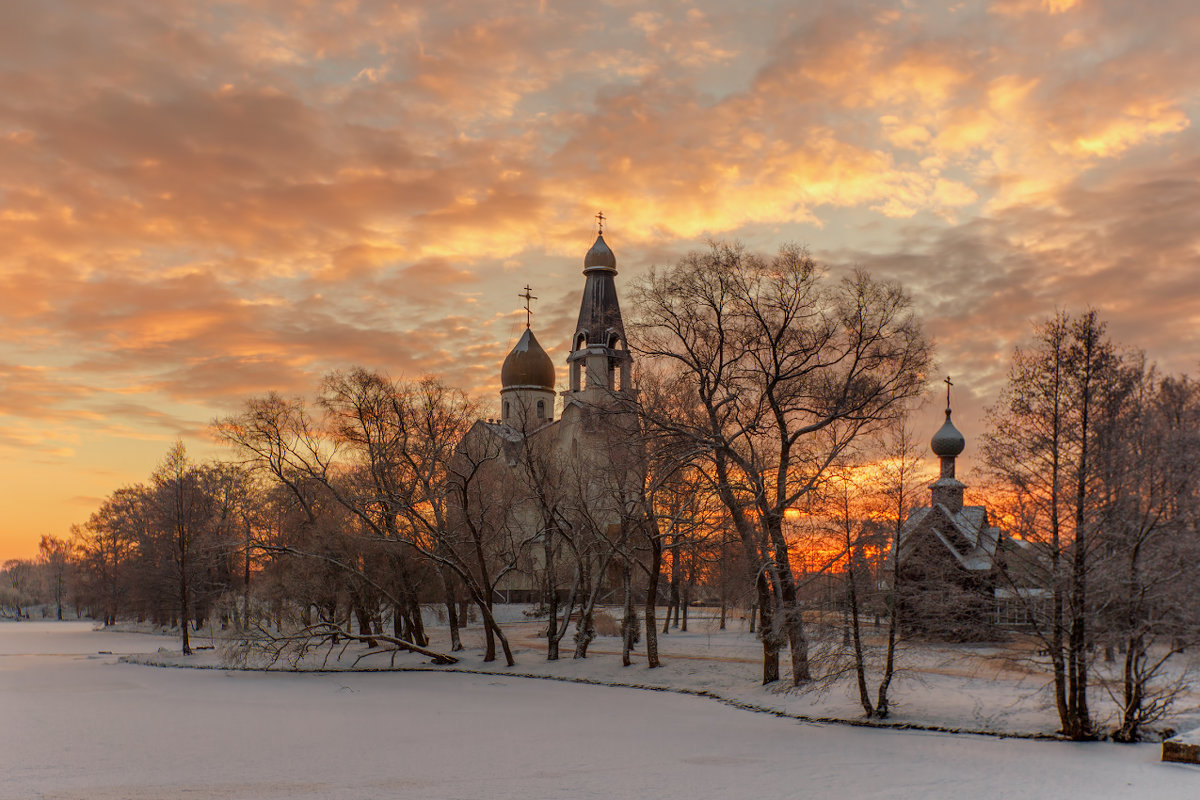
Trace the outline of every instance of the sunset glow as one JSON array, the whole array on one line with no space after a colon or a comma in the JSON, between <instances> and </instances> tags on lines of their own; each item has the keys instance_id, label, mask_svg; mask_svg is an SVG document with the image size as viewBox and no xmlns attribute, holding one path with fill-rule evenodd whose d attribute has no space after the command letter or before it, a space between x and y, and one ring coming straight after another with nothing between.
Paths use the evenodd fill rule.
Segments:
<instances>
[{"instance_id":1,"label":"sunset glow","mask_svg":"<svg viewBox=\"0 0 1200 800\"><path fill-rule=\"evenodd\" d=\"M855 265L904 284L937 344L938 372L955 376L955 423L966 436L968 464L1014 347L1037 321L1059 310L1099 309L1115 341L1142 348L1166 371L1195 371L1200 348L1200 16L1183 0L1140 6L1118 0L995 0L879 3L569 2L398 4L387 2L49 2L0 4L0 481L4 496L0 559L33 556L41 534L65 535L117 487L145 479L177 437L199 458L222 453L206 431L211 420L270 390L308 396L328 369L358 364L399 377L433 373L494 403L501 362L525 323L519 292L527 283L537 296L532 325L566 381L565 356L583 285L582 262L601 208L623 285L713 239L736 239L759 251L798 241L837 276ZM939 392L932 389L927 433L940 424Z\"/></svg>"}]
</instances>

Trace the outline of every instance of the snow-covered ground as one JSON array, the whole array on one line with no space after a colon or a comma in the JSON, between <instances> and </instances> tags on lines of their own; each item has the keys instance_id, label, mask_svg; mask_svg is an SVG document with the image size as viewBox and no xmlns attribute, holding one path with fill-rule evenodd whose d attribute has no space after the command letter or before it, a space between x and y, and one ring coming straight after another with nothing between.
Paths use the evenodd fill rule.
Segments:
<instances>
[{"instance_id":1,"label":"snow-covered ground","mask_svg":"<svg viewBox=\"0 0 1200 800\"><path fill-rule=\"evenodd\" d=\"M732 702L813 719L861 720L862 714L856 684L849 673L802 691L792 690L786 680L767 688L761 686L761 646L743 620L731 617L727 631L719 631L715 617L692 618L689 632L658 636L664 667L648 671L641 645L630 668L620 666L618 638L600 637L591 646L587 660L573 660L571 633L562 641L562 661L545 661L546 641L538 635L545 623L532 621L522 613L526 606L497 606L497 612L515 648L517 664L514 668L482 663L482 630L476 625L463 631L467 649L456 668L708 693ZM891 686L892 713L889 724L1027 736L1052 736L1059 725L1051 700L1048 664L1039 664L1034 646L1015 640L1005 644L901 646L897 662L900 668ZM369 655L359 660L365 648L358 645L308 657L303 668L390 668L394 654ZM210 651L185 659L179 656L176 641L164 638L164 652L141 660L156 664L217 666L222 641L194 635L192 644L216 645ZM1200 698L1194 694L1182 697L1166 727L1182 731L1200 727ZM1092 711L1102 729L1114 725L1117 705L1101 687L1093 686ZM426 621L434 649L449 652L448 631L431 610ZM394 658L394 664L405 669L429 664L428 657L403 655ZM868 626L865 642L876 657L882 652L883 637ZM820 659L823 646L817 626L811 626L813 659ZM868 684L873 698L879 679L878 663L869 671ZM821 663L813 671L826 675L828 664ZM786 650L782 659L785 671L789 662ZM1182 667L1187 661L1178 657L1174 663ZM828 631L839 641L839 630Z\"/></svg>"},{"instance_id":2,"label":"snow-covered ground","mask_svg":"<svg viewBox=\"0 0 1200 800\"><path fill-rule=\"evenodd\" d=\"M0 798L437 798L654 797L658 799L720 797L1129 798L1191 798L1200 796L1200 767L1160 763L1157 745L1074 744L816 725L738 710L699 697L490 675L395 672L303 674L164 669L118 662L118 653L153 653L171 641L138 634L92 631L89 623L0 623ZM522 668L534 666L536 653L526 651Z\"/></svg>"}]
</instances>

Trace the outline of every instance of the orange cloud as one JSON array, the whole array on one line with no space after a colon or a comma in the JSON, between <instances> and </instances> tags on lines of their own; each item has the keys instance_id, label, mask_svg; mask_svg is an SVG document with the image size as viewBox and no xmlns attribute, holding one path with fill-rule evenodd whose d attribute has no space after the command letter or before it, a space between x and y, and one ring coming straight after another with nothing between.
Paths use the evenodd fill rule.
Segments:
<instances>
[{"instance_id":1,"label":"orange cloud","mask_svg":"<svg viewBox=\"0 0 1200 800\"><path fill-rule=\"evenodd\" d=\"M946 360L971 365L981 386L993 386L1028 322L1062 304L1094 303L1112 314L1114 330L1153 347L1172 365L1195 350L1195 220L1191 220L1200 35L1182 1L1151 10L1065 0L1015 0L947 8L930 2L735 7L721 2L499 4L474 1L417 8L380 0L293 3L156 1L104 5L0 4L0 370L0 449L95 469L100 439L150 467L161 454L150 445L200 430L207 419L264 390L306 393L323 370L357 362L399 374L431 371L490 396L499 364L520 326L515 291L527 282L536 288L539 335L560 360L577 311L580 262L597 209L608 214L623 282L714 237L740 238L765 251L796 238L838 265L860 262L913 287ZM106 489L90 477L63 496L102 496Z\"/></svg>"}]
</instances>

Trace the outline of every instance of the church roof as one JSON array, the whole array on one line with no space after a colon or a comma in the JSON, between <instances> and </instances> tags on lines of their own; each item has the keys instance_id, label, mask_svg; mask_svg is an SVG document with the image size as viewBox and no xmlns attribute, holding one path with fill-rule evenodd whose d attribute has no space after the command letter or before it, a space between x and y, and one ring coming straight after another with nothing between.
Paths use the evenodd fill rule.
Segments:
<instances>
[{"instance_id":1,"label":"church roof","mask_svg":"<svg viewBox=\"0 0 1200 800\"><path fill-rule=\"evenodd\" d=\"M912 536L923 528L929 529L954 557L963 569L973 572L990 570L995 563L1001 532L1000 528L988 525L986 509L981 506L967 506L956 512L941 504L916 509L908 518L900 534L901 557L911 546Z\"/></svg>"},{"instance_id":2,"label":"church roof","mask_svg":"<svg viewBox=\"0 0 1200 800\"><path fill-rule=\"evenodd\" d=\"M586 253L584 263L585 273L594 269L603 269L616 271L616 262L615 255L604 240L603 235L599 234L591 249Z\"/></svg>"},{"instance_id":3,"label":"church roof","mask_svg":"<svg viewBox=\"0 0 1200 800\"><path fill-rule=\"evenodd\" d=\"M934 435L931 441L931 448L936 456L943 457L952 457L961 454L965 447L965 439L951 421L951 411L947 407L945 422Z\"/></svg>"},{"instance_id":4,"label":"church roof","mask_svg":"<svg viewBox=\"0 0 1200 800\"><path fill-rule=\"evenodd\" d=\"M613 336L623 341L625 337L622 318L614 278L617 273L615 256L604 241L602 233L586 255L583 273L587 277L582 298L573 349L580 349L578 342L580 333L586 333L587 345L609 346Z\"/></svg>"},{"instance_id":5,"label":"church roof","mask_svg":"<svg viewBox=\"0 0 1200 800\"><path fill-rule=\"evenodd\" d=\"M556 376L553 362L537 340L530 328L526 328L522 336L504 361L501 372L502 388L529 387L542 388L553 391L556 383Z\"/></svg>"}]
</instances>

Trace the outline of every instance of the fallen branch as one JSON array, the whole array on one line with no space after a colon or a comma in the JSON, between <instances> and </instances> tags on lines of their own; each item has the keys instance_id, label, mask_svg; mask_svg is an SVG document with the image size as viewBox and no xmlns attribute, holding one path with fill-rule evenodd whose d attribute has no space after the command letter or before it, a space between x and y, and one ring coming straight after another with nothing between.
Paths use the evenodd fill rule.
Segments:
<instances>
[{"instance_id":1,"label":"fallen branch","mask_svg":"<svg viewBox=\"0 0 1200 800\"><path fill-rule=\"evenodd\" d=\"M345 653L346 645L353 641L371 644L382 642L392 646L393 660L396 652L409 651L428 656L436 665L450 665L458 663L457 658L397 637L381 634L356 634L332 622L323 621L286 632L273 632L257 623L227 651L227 661L247 667L252 659L268 668L283 659L297 667L309 653L322 649L326 650L322 664L327 664L338 644L344 642L337 656L338 661ZM387 650L373 648L368 652L358 656L355 665L367 655Z\"/></svg>"},{"instance_id":2,"label":"fallen branch","mask_svg":"<svg viewBox=\"0 0 1200 800\"><path fill-rule=\"evenodd\" d=\"M386 642L393 645L398 649L407 650L424 655L429 656L435 664L448 665L458 663L458 659L452 656L429 649L400 638L382 634L355 634L333 623L327 622L321 622L307 627L303 630L319 636L339 637L362 642Z\"/></svg>"}]
</instances>

